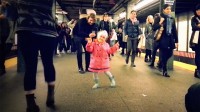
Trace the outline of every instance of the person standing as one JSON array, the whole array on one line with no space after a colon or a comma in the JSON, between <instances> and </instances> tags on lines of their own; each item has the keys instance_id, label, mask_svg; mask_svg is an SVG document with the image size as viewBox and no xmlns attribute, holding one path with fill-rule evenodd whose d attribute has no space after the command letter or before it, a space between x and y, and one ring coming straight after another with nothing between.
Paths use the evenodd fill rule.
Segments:
<instances>
[{"instance_id":1,"label":"person standing","mask_svg":"<svg viewBox=\"0 0 200 112\"><path fill-rule=\"evenodd\" d=\"M153 47L153 43L154 39L153 41L154 37L153 28L152 27L154 20L152 15L149 15L147 18L146 22L145 31L144 33L146 38L145 41L145 46L146 50L145 57L144 61L146 62L150 62L152 58L152 54L151 54Z\"/></svg>"},{"instance_id":2,"label":"person standing","mask_svg":"<svg viewBox=\"0 0 200 112\"><path fill-rule=\"evenodd\" d=\"M16 5L13 1L9 1L9 2L5 0L2 0L0 6L0 76L4 75L6 72L5 64L6 56L8 55L11 50L14 40L15 21L16 18L15 13L17 13L16 10Z\"/></svg>"},{"instance_id":3,"label":"person standing","mask_svg":"<svg viewBox=\"0 0 200 112\"><path fill-rule=\"evenodd\" d=\"M94 85L92 88L95 89L99 87L100 87L99 82L98 74L99 72L103 72L107 75L110 80L111 84L111 87L115 87L115 82L114 77L110 71L110 67L109 54L113 54L114 53L118 50L119 46L119 44L118 43L110 47L108 43L106 43L106 39L108 38L108 34L107 31L103 30L104 31L99 31L97 35L97 39L95 39L92 43L92 39L90 38L87 39L87 41L88 41L86 46L86 50L91 53L91 60L89 68L89 70L93 72L93 76L95 84Z\"/></svg>"},{"instance_id":4,"label":"person standing","mask_svg":"<svg viewBox=\"0 0 200 112\"><path fill-rule=\"evenodd\" d=\"M125 36L128 37L127 40L127 53L125 61L127 65L129 61L129 57L132 50L131 63L131 67L136 67L135 62L134 64L136 51L137 46L138 38L139 35L143 33L141 32L140 31L139 26L139 22L136 17L137 17L137 15L136 11L132 10L130 14L130 19L129 19L125 22L124 29Z\"/></svg>"},{"instance_id":5,"label":"person standing","mask_svg":"<svg viewBox=\"0 0 200 112\"><path fill-rule=\"evenodd\" d=\"M178 38L176 29L175 20L171 15L171 5L167 4L165 4L164 6L163 4L163 9L161 14L160 21L155 27L157 27L158 30L162 25L164 29L161 36L160 40L159 40L161 56L162 62L162 75L166 77L170 77L170 76L167 71L167 63L168 59L172 56L173 52L173 48L174 49L178 47Z\"/></svg>"},{"instance_id":6,"label":"person standing","mask_svg":"<svg viewBox=\"0 0 200 112\"><path fill-rule=\"evenodd\" d=\"M200 4L197 4L194 11L194 15L191 20L192 31L194 32L198 31L196 32L200 32ZM196 46L195 44L195 48L192 49L195 51L195 63L197 68L195 70L194 76L198 78L200 78L200 34L198 34L198 41Z\"/></svg>"},{"instance_id":7,"label":"person standing","mask_svg":"<svg viewBox=\"0 0 200 112\"><path fill-rule=\"evenodd\" d=\"M18 0L18 12L17 27L16 31L18 35L18 42L19 50L21 50L24 59L25 65L24 86L24 88L26 96L26 101L27 105L26 112L39 112L40 110L38 105L36 104L34 91L36 88L36 77L37 71L38 55L38 51L40 51L42 62L44 68L44 72L45 80L47 84L48 88L46 103L46 106L50 108L51 109L56 109L55 105L54 92L56 76L55 75L55 69L53 63L53 57L55 46L54 48L55 40L56 36L58 36L55 25L56 24L52 14L52 9L54 1L55 0L36 0L32 1L28 0Z\"/></svg>"},{"instance_id":8,"label":"person standing","mask_svg":"<svg viewBox=\"0 0 200 112\"><path fill-rule=\"evenodd\" d=\"M90 58L90 54L86 49L85 47L87 43L86 38L90 37L91 38L95 37L96 35L95 33L97 30L95 22L96 20L96 15L92 13L90 14L89 14L87 18L83 18L78 21L75 26L73 30L73 34L76 47L77 51L77 57L78 69L79 73L84 74L82 73L89 72L88 67L89 69ZM85 52L85 71L84 71L82 63L82 47L84 48Z\"/></svg>"}]
</instances>

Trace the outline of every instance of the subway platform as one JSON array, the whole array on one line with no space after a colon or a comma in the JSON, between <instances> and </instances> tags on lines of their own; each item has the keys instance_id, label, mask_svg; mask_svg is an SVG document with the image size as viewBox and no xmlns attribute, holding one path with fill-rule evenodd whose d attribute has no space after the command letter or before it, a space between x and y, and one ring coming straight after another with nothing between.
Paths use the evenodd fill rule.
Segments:
<instances>
[{"instance_id":1,"label":"subway platform","mask_svg":"<svg viewBox=\"0 0 200 112\"><path fill-rule=\"evenodd\" d=\"M136 57L135 68L130 67L130 65L126 65L124 59L126 59L117 53L112 57L111 64L111 73L115 76L116 84L116 88L111 88L109 80L106 75L102 74L99 76L101 88L93 90L92 87L94 83L92 73L79 74L77 69L76 54L65 54L60 57L55 57L54 62L55 67L56 71L56 84L55 95L57 110L55 111L48 109L45 104L47 91L47 86L44 81L43 69L42 64L39 57L38 69L37 74L37 88L35 92L36 101L40 108L41 112L186 112L184 104L184 97L186 93L188 88L193 84L200 81L198 79L193 77L193 71L187 70L179 66L174 66L174 70L169 72L171 78L163 77L161 72L156 69L152 69L148 67L148 64L144 62L144 57ZM26 108L26 102L24 93L23 88L23 73L17 73L17 68L13 61L12 63L10 63L14 65L7 67L7 74L0 77L0 112L25 112Z\"/></svg>"}]
</instances>

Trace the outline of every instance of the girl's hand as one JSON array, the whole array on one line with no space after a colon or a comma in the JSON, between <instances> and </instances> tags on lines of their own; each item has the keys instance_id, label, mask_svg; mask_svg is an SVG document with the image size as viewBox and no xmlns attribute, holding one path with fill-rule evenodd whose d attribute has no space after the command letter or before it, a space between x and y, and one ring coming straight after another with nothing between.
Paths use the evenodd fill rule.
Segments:
<instances>
[{"instance_id":1,"label":"girl's hand","mask_svg":"<svg viewBox=\"0 0 200 112\"><path fill-rule=\"evenodd\" d=\"M86 38L86 40L88 43L92 43L92 38Z\"/></svg>"}]
</instances>

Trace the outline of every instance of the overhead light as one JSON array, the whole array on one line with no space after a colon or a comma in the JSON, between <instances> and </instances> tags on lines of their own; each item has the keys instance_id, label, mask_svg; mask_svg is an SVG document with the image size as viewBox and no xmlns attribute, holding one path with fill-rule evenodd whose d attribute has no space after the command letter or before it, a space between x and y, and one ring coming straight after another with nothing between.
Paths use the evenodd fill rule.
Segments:
<instances>
[{"instance_id":1,"label":"overhead light","mask_svg":"<svg viewBox=\"0 0 200 112\"><path fill-rule=\"evenodd\" d=\"M56 14L69 14L65 11L61 11L63 10L59 11L56 11Z\"/></svg>"},{"instance_id":2,"label":"overhead light","mask_svg":"<svg viewBox=\"0 0 200 112\"><path fill-rule=\"evenodd\" d=\"M86 9L86 13L89 14L94 13L96 16L96 11L92 9Z\"/></svg>"},{"instance_id":3,"label":"overhead light","mask_svg":"<svg viewBox=\"0 0 200 112\"><path fill-rule=\"evenodd\" d=\"M133 8L133 10L137 11L147 6L147 5L151 5L151 4L156 2L160 0L144 0L136 4Z\"/></svg>"}]
</instances>

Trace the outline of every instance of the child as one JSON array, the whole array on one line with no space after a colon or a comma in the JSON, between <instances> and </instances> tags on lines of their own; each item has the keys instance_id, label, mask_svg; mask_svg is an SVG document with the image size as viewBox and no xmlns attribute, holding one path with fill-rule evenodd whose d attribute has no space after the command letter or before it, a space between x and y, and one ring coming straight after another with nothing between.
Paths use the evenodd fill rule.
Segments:
<instances>
[{"instance_id":1,"label":"child","mask_svg":"<svg viewBox=\"0 0 200 112\"><path fill-rule=\"evenodd\" d=\"M119 46L119 44L118 43L111 47L109 45L106 41L107 37L108 39L108 34L104 29L103 31L99 31L97 35L97 39L92 42L92 39L90 38L87 39L88 43L87 41L86 50L89 52L91 52L91 58L89 68L90 71L93 72L93 76L95 84L92 88L95 89L99 87L99 79L97 74L100 72L104 72L109 78L111 82L111 87L115 87L115 82L114 77L109 70L110 68L109 54L112 54L118 50Z\"/></svg>"}]
</instances>

